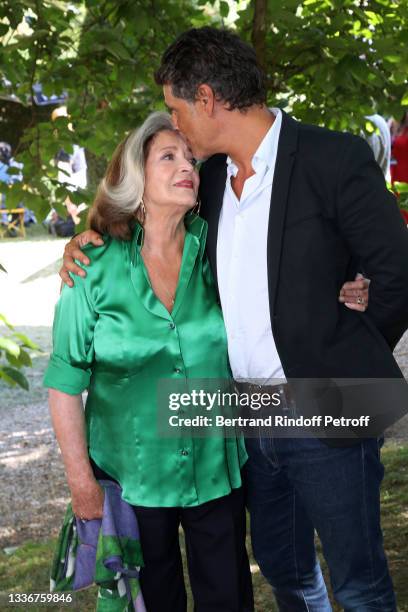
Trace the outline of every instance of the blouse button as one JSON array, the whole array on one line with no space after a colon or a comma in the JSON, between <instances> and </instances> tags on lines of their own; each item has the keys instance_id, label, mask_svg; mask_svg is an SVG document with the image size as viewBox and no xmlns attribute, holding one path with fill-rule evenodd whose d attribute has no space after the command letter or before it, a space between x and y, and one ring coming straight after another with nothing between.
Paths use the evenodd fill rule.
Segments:
<instances>
[{"instance_id":1,"label":"blouse button","mask_svg":"<svg viewBox=\"0 0 408 612\"><path fill-rule=\"evenodd\" d=\"M181 455L184 456L188 456L188 451L184 449L181 451Z\"/></svg>"},{"instance_id":2,"label":"blouse button","mask_svg":"<svg viewBox=\"0 0 408 612\"><path fill-rule=\"evenodd\" d=\"M175 330L175 325L172 321L169 325L169 328L173 330L174 328Z\"/></svg>"},{"instance_id":3,"label":"blouse button","mask_svg":"<svg viewBox=\"0 0 408 612\"><path fill-rule=\"evenodd\" d=\"M181 369L176 367L175 369L174 367L174 371L176 374L180 374L181 373Z\"/></svg>"}]
</instances>

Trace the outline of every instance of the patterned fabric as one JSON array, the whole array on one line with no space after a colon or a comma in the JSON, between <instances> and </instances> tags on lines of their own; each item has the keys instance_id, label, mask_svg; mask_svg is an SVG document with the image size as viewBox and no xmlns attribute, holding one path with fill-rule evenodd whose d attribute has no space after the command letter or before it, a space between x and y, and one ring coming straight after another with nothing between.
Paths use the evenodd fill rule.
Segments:
<instances>
[{"instance_id":1,"label":"patterned fabric","mask_svg":"<svg viewBox=\"0 0 408 612\"><path fill-rule=\"evenodd\" d=\"M53 562L51 573L50 591L80 590L95 584L100 586L96 608L98 612L123 612L127 611L146 612L138 578L140 567L143 563L137 520L132 507L121 498L121 488L111 481L99 480L105 491L103 518L89 521L77 520L69 503L65 516Z\"/></svg>"}]
</instances>

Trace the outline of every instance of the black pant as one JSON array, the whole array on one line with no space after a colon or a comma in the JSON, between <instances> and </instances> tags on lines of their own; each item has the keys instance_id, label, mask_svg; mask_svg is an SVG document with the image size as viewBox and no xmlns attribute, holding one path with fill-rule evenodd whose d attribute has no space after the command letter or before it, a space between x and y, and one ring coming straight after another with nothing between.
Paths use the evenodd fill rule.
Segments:
<instances>
[{"instance_id":1,"label":"black pant","mask_svg":"<svg viewBox=\"0 0 408 612\"><path fill-rule=\"evenodd\" d=\"M142 550L145 564L140 573L140 583L146 606L148 612L187 612L187 603L179 541L179 525L184 529L189 576L194 599L194 612L250 612L254 610L250 570L245 544L246 522L243 489L234 489L230 494L195 507L185 508L153 508L141 506L134 506L139 526ZM95 475L98 479L112 479L92 462Z\"/></svg>"}]
</instances>

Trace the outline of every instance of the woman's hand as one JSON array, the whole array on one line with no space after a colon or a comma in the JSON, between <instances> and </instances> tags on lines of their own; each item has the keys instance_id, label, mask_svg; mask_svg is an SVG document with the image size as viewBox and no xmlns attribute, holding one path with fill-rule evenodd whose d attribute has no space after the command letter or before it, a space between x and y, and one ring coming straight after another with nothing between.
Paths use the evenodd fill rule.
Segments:
<instances>
[{"instance_id":1,"label":"woman's hand","mask_svg":"<svg viewBox=\"0 0 408 612\"><path fill-rule=\"evenodd\" d=\"M339 298L339 302L344 303L349 309L364 312L368 308L369 294L369 286L370 280L365 278L361 274L357 274L356 280L344 283L340 291Z\"/></svg>"},{"instance_id":2,"label":"woman's hand","mask_svg":"<svg viewBox=\"0 0 408 612\"><path fill-rule=\"evenodd\" d=\"M70 486L72 508L76 517L83 520L91 520L103 517L104 490L95 479L87 479Z\"/></svg>"},{"instance_id":3,"label":"woman's hand","mask_svg":"<svg viewBox=\"0 0 408 612\"><path fill-rule=\"evenodd\" d=\"M92 230L87 230L74 237L65 245L63 260L63 265L59 272L59 274L63 282L72 288L74 284L68 272L84 277L87 273L78 265L73 261L76 259L85 265L89 265L90 261L88 257L81 250L85 245L91 243L95 246L101 246L104 244L100 234Z\"/></svg>"}]
</instances>

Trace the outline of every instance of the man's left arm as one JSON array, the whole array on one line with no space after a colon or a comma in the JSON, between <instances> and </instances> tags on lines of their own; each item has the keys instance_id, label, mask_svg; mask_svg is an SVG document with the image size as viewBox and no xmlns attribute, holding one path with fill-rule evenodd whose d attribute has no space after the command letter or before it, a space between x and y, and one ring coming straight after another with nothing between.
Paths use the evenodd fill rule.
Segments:
<instances>
[{"instance_id":1,"label":"man's left arm","mask_svg":"<svg viewBox=\"0 0 408 612\"><path fill-rule=\"evenodd\" d=\"M336 198L338 221L341 233L347 242L354 257L360 261L365 274L370 280L370 298L366 313L385 337L389 345L393 348L408 326L408 231L404 223L393 195L388 191L380 168L374 158L371 150L367 143L358 137L351 137L340 167Z\"/></svg>"}]
</instances>

